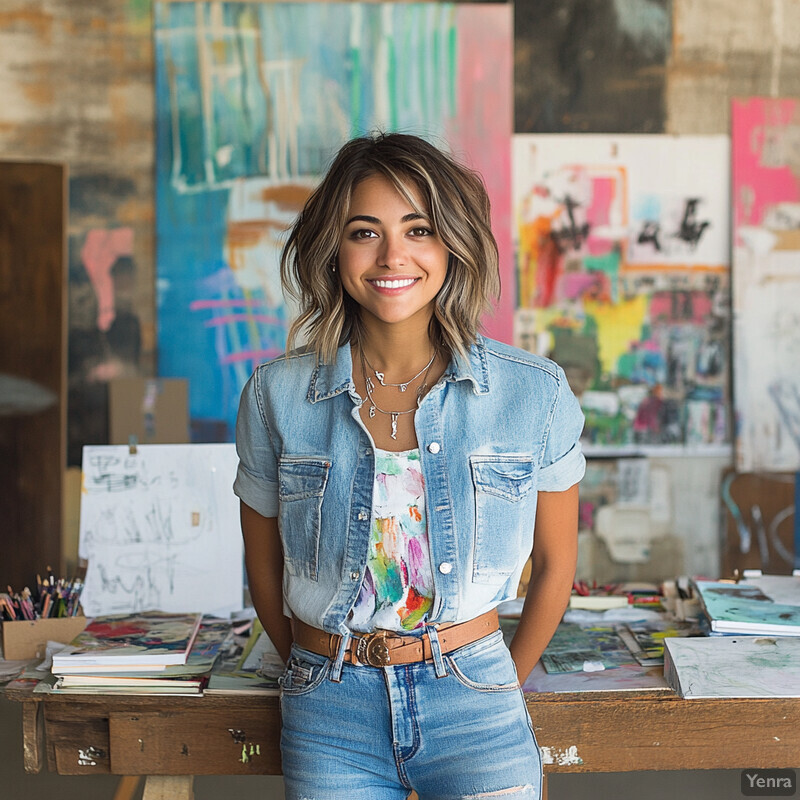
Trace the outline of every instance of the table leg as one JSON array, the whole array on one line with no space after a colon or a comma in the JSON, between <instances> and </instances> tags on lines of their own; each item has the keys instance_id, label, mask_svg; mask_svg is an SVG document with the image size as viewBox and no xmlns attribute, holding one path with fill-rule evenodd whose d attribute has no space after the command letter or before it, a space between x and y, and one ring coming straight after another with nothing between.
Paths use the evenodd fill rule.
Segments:
<instances>
[{"instance_id":1,"label":"table leg","mask_svg":"<svg viewBox=\"0 0 800 800\"><path fill-rule=\"evenodd\" d=\"M548 777L546 773L544 773L542 781L542 791L541 800L547 800L548 796Z\"/></svg>"},{"instance_id":2,"label":"table leg","mask_svg":"<svg viewBox=\"0 0 800 800\"><path fill-rule=\"evenodd\" d=\"M136 775L134 776L124 776L120 778L114 795L112 800L132 800L132 799L138 788L141 780L141 776Z\"/></svg>"},{"instance_id":3,"label":"table leg","mask_svg":"<svg viewBox=\"0 0 800 800\"><path fill-rule=\"evenodd\" d=\"M22 701L23 754L23 761L25 772L30 773L40 773L42 766L42 731L40 707L40 701Z\"/></svg>"},{"instance_id":4,"label":"table leg","mask_svg":"<svg viewBox=\"0 0 800 800\"><path fill-rule=\"evenodd\" d=\"M193 787L193 776L161 776L151 775L146 777L142 800L194 800Z\"/></svg>"}]
</instances>

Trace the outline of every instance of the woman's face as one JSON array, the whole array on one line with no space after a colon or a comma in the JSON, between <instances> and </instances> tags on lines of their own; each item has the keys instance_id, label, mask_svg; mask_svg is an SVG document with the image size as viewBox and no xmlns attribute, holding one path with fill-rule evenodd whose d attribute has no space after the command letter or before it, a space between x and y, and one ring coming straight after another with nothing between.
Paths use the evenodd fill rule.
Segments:
<instances>
[{"instance_id":1,"label":"woman's face","mask_svg":"<svg viewBox=\"0 0 800 800\"><path fill-rule=\"evenodd\" d=\"M422 213L417 212L386 178L375 174L363 180L355 188L338 252L338 267L344 290L362 308L362 318L367 325L372 320L387 324L418 323L426 328L433 312L434 301L445 280L448 262L448 250L432 229L428 213L418 194L414 193L414 198Z\"/></svg>"}]
</instances>

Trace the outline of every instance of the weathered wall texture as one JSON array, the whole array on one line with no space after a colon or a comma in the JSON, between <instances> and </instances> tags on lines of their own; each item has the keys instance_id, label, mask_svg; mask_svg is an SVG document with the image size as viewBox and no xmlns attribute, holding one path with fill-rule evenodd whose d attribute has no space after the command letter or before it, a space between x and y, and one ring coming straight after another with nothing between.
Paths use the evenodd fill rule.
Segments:
<instances>
[{"instance_id":1,"label":"weathered wall texture","mask_svg":"<svg viewBox=\"0 0 800 800\"><path fill-rule=\"evenodd\" d=\"M576 132L613 133L654 133L664 131L664 89L666 62L670 49L670 10L672 0L515 0L515 132L520 133L553 133Z\"/></svg>"},{"instance_id":2,"label":"weathered wall texture","mask_svg":"<svg viewBox=\"0 0 800 800\"><path fill-rule=\"evenodd\" d=\"M800 95L800 3L793 0L673 0L673 42L666 83L666 131L677 134L713 134L730 132L730 102L732 98L751 96L789 97Z\"/></svg>"},{"instance_id":3,"label":"weathered wall texture","mask_svg":"<svg viewBox=\"0 0 800 800\"><path fill-rule=\"evenodd\" d=\"M152 372L154 367L153 168L154 163L152 45L149 0L40 0L6 0L0 12L0 156L7 159L65 162L69 172L69 415L68 446L70 463L79 463L81 444L106 441L106 382L110 377Z\"/></svg>"}]
</instances>

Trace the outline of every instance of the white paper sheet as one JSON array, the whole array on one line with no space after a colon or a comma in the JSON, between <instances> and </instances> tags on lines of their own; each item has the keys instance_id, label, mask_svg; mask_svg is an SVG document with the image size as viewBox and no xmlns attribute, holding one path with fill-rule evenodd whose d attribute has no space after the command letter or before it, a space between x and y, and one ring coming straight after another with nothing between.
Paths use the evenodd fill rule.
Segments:
<instances>
[{"instance_id":1,"label":"white paper sheet","mask_svg":"<svg viewBox=\"0 0 800 800\"><path fill-rule=\"evenodd\" d=\"M86 616L156 609L172 612L228 613L243 607L243 550L239 519L239 503L232 490L237 464L234 444L182 444L178 445L141 445L133 455L127 446L84 446L79 555L89 561L82 602Z\"/></svg>"}]
</instances>

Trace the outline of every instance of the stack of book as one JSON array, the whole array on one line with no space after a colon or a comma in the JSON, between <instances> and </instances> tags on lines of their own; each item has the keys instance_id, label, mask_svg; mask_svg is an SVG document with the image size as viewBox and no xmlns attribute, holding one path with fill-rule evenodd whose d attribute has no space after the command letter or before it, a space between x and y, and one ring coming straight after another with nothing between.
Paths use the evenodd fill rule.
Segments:
<instances>
[{"instance_id":1,"label":"stack of book","mask_svg":"<svg viewBox=\"0 0 800 800\"><path fill-rule=\"evenodd\" d=\"M219 652L231 634L229 622L221 620L203 620L201 614L178 614L150 611L141 613L97 617L62 651L53 656L52 672L56 679L48 688L49 692L77 694L159 694L200 695L204 687Z\"/></svg>"}]
</instances>

